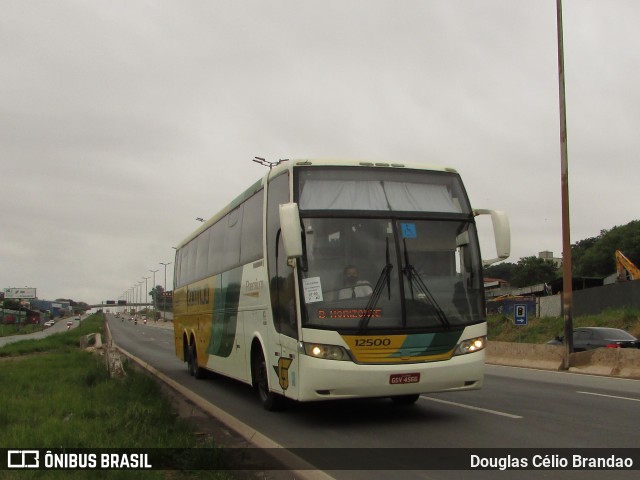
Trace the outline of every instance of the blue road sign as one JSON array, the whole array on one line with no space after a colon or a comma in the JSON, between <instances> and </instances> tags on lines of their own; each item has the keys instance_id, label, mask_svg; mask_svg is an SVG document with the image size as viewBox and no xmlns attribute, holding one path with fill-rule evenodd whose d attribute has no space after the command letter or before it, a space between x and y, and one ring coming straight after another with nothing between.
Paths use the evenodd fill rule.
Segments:
<instances>
[{"instance_id":1,"label":"blue road sign","mask_svg":"<svg viewBox=\"0 0 640 480\"><path fill-rule=\"evenodd\" d=\"M527 313L527 306L523 304L515 304L514 307L514 325L526 326L528 324Z\"/></svg>"}]
</instances>

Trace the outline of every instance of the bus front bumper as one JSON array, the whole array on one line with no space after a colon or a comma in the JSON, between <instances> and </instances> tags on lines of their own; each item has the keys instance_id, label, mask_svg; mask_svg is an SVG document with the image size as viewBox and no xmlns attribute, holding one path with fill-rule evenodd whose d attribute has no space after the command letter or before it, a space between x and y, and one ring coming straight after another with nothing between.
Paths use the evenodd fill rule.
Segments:
<instances>
[{"instance_id":1,"label":"bus front bumper","mask_svg":"<svg viewBox=\"0 0 640 480\"><path fill-rule=\"evenodd\" d=\"M385 365L373 364L356 364L350 361L338 361L314 358L306 355L299 355L300 369L299 401L310 401L367 397L389 397L424 393L472 390L482 388L484 373L485 350L455 357L445 361Z\"/></svg>"}]
</instances>

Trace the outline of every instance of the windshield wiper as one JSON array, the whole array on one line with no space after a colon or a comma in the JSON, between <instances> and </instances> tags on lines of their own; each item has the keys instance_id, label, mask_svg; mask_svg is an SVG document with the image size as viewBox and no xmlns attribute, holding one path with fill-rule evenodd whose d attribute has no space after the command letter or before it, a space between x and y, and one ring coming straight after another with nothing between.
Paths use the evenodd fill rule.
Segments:
<instances>
[{"instance_id":1,"label":"windshield wiper","mask_svg":"<svg viewBox=\"0 0 640 480\"><path fill-rule=\"evenodd\" d=\"M438 319L445 328L449 328L450 324L444 312L431 293L414 266L410 263L408 251L406 244L406 239L404 239L404 245L405 267L402 269L403 273L409 281L412 300L415 300L414 291L414 286L422 296L418 296L422 301L433 308Z\"/></svg>"},{"instance_id":2,"label":"windshield wiper","mask_svg":"<svg viewBox=\"0 0 640 480\"><path fill-rule=\"evenodd\" d=\"M394 266L390 263L389 244L389 240L387 237L386 242L386 263L378 279L360 320L359 324L359 328L361 332L365 330L373 314L374 309L377 304L385 284L386 283L388 291L388 299L391 293L390 288L391 284L390 279L390 273Z\"/></svg>"}]
</instances>

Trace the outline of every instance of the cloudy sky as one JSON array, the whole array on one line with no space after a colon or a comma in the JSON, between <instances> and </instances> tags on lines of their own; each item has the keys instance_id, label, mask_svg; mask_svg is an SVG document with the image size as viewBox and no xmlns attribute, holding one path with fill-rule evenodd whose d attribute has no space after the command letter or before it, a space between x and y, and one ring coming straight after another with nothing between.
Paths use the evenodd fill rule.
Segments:
<instances>
[{"instance_id":1,"label":"cloudy sky","mask_svg":"<svg viewBox=\"0 0 640 480\"><path fill-rule=\"evenodd\" d=\"M267 170L251 158L347 158L421 162L454 167L461 173L474 207L507 210L512 224L512 263L543 250L562 252L556 5L553 0L0 0L0 165L2 216L0 239L0 288L34 286L41 299L69 298L90 303L117 298L145 277L164 285L164 262L173 262L174 246L199 225L195 217L209 217ZM640 3L636 0L563 0L572 243L640 218L638 181L640 142ZM167 269L167 289L171 289L172 264Z\"/></svg>"}]
</instances>

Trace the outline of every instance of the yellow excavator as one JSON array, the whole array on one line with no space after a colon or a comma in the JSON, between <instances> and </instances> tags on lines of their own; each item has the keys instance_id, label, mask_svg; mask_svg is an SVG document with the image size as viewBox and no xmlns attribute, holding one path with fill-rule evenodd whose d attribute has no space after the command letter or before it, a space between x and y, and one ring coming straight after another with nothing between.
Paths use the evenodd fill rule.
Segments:
<instances>
[{"instance_id":1,"label":"yellow excavator","mask_svg":"<svg viewBox=\"0 0 640 480\"><path fill-rule=\"evenodd\" d=\"M630 280L640 280L640 268L639 268L618 250L616 250L615 253L617 268L618 278L617 280L618 282Z\"/></svg>"}]
</instances>

